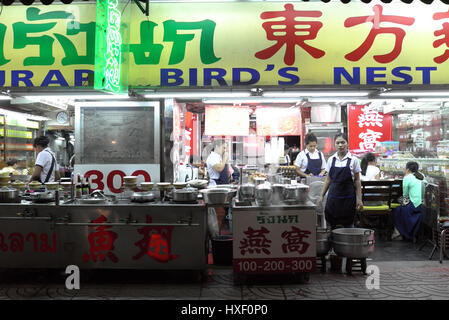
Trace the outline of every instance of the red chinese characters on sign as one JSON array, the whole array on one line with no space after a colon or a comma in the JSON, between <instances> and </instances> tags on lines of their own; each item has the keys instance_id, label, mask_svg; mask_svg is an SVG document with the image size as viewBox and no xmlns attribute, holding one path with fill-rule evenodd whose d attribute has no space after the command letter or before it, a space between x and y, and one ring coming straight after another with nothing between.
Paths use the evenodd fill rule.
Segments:
<instances>
[{"instance_id":1,"label":"red chinese characters on sign","mask_svg":"<svg viewBox=\"0 0 449 320\"><path fill-rule=\"evenodd\" d=\"M0 249L3 253L8 251L13 252L24 252L24 247L26 242L33 242L33 252L47 252L56 253L56 233L53 232L51 236L51 242L48 234L42 234L38 237L37 233L29 233L25 235L15 232L6 237L4 234L0 233ZM9 247L5 240L5 239L9 239ZM39 244L39 239L40 241L40 247Z\"/></svg>"},{"instance_id":2,"label":"red chinese characters on sign","mask_svg":"<svg viewBox=\"0 0 449 320\"><path fill-rule=\"evenodd\" d=\"M373 151L378 143L385 141L390 141L392 138L392 119L391 115L386 115L378 111L373 107L369 105L348 105L348 122L349 144L349 150L360 150Z\"/></svg>"},{"instance_id":3,"label":"red chinese characters on sign","mask_svg":"<svg viewBox=\"0 0 449 320\"><path fill-rule=\"evenodd\" d=\"M443 36L443 38L434 41L433 44L433 48L437 48L445 44L448 49L449 45L449 23L446 22L442 24L442 29L435 31L434 34L436 37L441 36ZM434 58L434 62L440 64L446 61L449 57L449 51L447 48L443 54L439 56ZM436 13L432 16L434 20L448 19L449 17L449 10L446 12L442 12Z\"/></svg>"},{"instance_id":4,"label":"red chinese characters on sign","mask_svg":"<svg viewBox=\"0 0 449 320\"><path fill-rule=\"evenodd\" d=\"M246 236L240 243L240 248L242 256L247 252L251 254L256 253L260 253L262 252L268 255L272 254L269 250L271 241L264 236L270 232L264 226L259 230L255 230L249 226L246 232L245 230L244 233Z\"/></svg>"},{"instance_id":5,"label":"red chinese characters on sign","mask_svg":"<svg viewBox=\"0 0 449 320\"><path fill-rule=\"evenodd\" d=\"M282 245L282 251L285 253L293 252L297 252L301 255L305 253L309 247L311 245L303 240L308 239L311 232L306 230L302 230L296 227L292 226L290 231L284 231L281 235L287 242Z\"/></svg>"},{"instance_id":6,"label":"red chinese characters on sign","mask_svg":"<svg viewBox=\"0 0 449 320\"><path fill-rule=\"evenodd\" d=\"M112 227L108 226L95 226L97 227L90 226L91 228L95 228L95 231L90 233L88 236L89 248L90 253L85 253L83 257L83 262L88 262L90 257L93 262L102 261L104 261L107 256L112 262L117 263L118 259L116 255L112 252L114 249L114 242L118 237L117 233L107 230ZM107 220L105 216L101 215L100 217L92 222L100 224L103 223Z\"/></svg>"},{"instance_id":7,"label":"red chinese characters on sign","mask_svg":"<svg viewBox=\"0 0 449 320\"><path fill-rule=\"evenodd\" d=\"M318 21L299 21L295 18L317 18L322 16L322 11L295 11L292 4L284 5L285 11L274 11L264 12L260 15L262 19L269 19L284 18L282 21L276 21L264 22L262 26L266 32L268 40L278 42L272 46L256 53L255 57L259 59L269 59L281 49L285 44L286 48L284 58L284 62L288 65L293 65L295 62L295 48L297 44L315 59L320 58L325 55L324 51L311 46L304 42L315 39L323 24Z\"/></svg>"},{"instance_id":8,"label":"red chinese characters on sign","mask_svg":"<svg viewBox=\"0 0 449 320\"><path fill-rule=\"evenodd\" d=\"M167 262L174 259L176 259L180 256L171 253L171 242L173 227L171 226L146 226L137 230L138 232L143 235L143 238L139 241L134 244L140 248L140 252L132 258L135 260L139 259L146 254L147 255L157 261L162 262ZM148 214L146 218L146 223L151 223L152 219Z\"/></svg>"},{"instance_id":9,"label":"red chinese characters on sign","mask_svg":"<svg viewBox=\"0 0 449 320\"><path fill-rule=\"evenodd\" d=\"M395 37L395 42L393 50L390 53L382 55L373 55L374 60L380 63L387 63L391 62L397 58L401 52L403 40L406 34L406 33L403 29L395 27L380 27L380 22L389 22L409 26L413 24L415 20L414 18L390 15L383 15L382 13L383 9L381 5L375 5L373 8L374 16L366 16L352 17L345 20L344 25L347 29L348 28L364 23L369 22L373 23L373 26L365 41L355 50L346 55L345 58L350 61L359 61L369 50L373 44L376 37L380 34L393 34Z\"/></svg>"}]
</instances>

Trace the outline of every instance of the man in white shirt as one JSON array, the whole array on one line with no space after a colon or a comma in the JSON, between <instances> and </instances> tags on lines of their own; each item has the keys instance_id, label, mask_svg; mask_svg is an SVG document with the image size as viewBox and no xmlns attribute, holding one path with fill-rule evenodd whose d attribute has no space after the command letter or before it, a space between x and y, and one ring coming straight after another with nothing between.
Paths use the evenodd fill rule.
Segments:
<instances>
[{"instance_id":1,"label":"man in white shirt","mask_svg":"<svg viewBox=\"0 0 449 320\"><path fill-rule=\"evenodd\" d=\"M215 140L213 143L213 150L207 158L206 163L208 173L210 181L209 180L209 185L212 186L223 184L229 184L230 177L229 173L229 169L227 164L228 158L228 154L226 150L226 143L222 140Z\"/></svg>"},{"instance_id":2,"label":"man in white shirt","mask_svg":"<svg viewBox=\"0 0 449 320\"><path fill-rule=\"evenodd\" d=\"M317 140L316 136L312 133L308 133L305 138L306 149L299 153L294 163L296 168L296 172L302 177L304 178L308 176L322 176L325 174L326 162L323 153L316 149L317 144Z\"/></svg>"},{"instance_id":3,"label":"man in white shirt","mask_svg":"<svg viewBox=\"0 0 449 320\"><path fill-rule=\"evenodd\" d=\"M59 169L56 160L55 156L48 146L49 142L49 138L45 136L40 136L34 140L33 146L37 154L34 171L32 176L29 182L35 180L44 183L56 181L60 180Z\"/></svg>"}]
</instances>

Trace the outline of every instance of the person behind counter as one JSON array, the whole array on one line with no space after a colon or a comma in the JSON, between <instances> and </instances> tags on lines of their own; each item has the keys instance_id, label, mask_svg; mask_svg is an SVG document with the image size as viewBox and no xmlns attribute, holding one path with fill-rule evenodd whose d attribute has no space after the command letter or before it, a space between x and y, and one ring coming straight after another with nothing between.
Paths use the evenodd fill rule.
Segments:
<instances>
[{"instance_id":1,"label":"person behind counter","mask_svg":"<svg viewBox=\"0 0 449 320\"><path fill-rule=\"evenodd\" d=\"M209 184L211 186L225 184L229 184L230 179L229 168L227 163L228 159L228 154L226 150L226 145L224 141L220 139L213 142L213 150L207 158L206 163L208 174L210 179Z\"/></svg>"},{"instance_id":2,"label":"person behind counter","mask_svg":"<svg viewBox=\"0 0 449 320\"><path fill-rule=\"evenodd\" d=\"M48 146L49 142L49 138L45 136L40 136L33 141L33 146L37 154L34 170L33 174L29 181L38 181L42 183L57 181L60 179L59 169L56 161L55 156L51 150Z\"/></svg>"},{"instance_id":3,"label":"person behind counter","mask_svg":"<svg viewBox=\"0 0 449 320\"><path fill-rule=\"evenodd\" d=\"M17 159L10 159L6 162L7 166L8 167L4 167L1 171L2 172L8 172L11 176L11 174L15 175L19 175L20 173L21 172L17 171L18 162Z\"/></svg>"},{"instance_id":4,"label":"person behind counter","mask_svg":"<svg viewBox=\"0 0 449 320\"><path fill-rule=\"evenodd\" d=\"M380 170L376 165L376 158L374 154L370 152L369 152L364 155L364 156L361 161L361 179L362 181L369 180L375 180L373 179L379 180L380 178Z\"/></svg>"},{"instance_id":5,"label":"person behind counter","mask_svg":"<svg viewBox=\"0 0 449 320\"><path fill-rule=\"evenodd\" d=\"M317 140L316 136L312 133L307 133L305 139L306 149L299 153L294 163L298 174L299 175L304 178L308 176L323 176L326 171L326 164L325 159L323 153L316 149L317 144Z\"/></svg>"},{"instance_id":6,"label":"person behind counter","mask_svg":"<svg viewBox=\"0 0 449 320\"><path fill-rule=\"evenodd\" d=\"M401 205L393 210L392 215L393 224L396 229L391 238L396 238L400 235L410 240L416 237L420 227L422 219L422 197L425 184L424 176L419 171L418 173L419 166L417 162L407 162L405 170L405 175L403 179L403 197L409 197L410 201L407 205Z\"/></svg>"},{"instance_id":7,"label":"person behind counter","mask_svg":"<svg viewBox=\"0 0 449 320\"><path fill-rule=\"evenodd\" d=\"M325 218L328 224L334 229L338 226L349 228L354 226L354 219L356 214L356 210L363 210L362 196L360 174L361 170L359 160L348 152L348 139L346 133L338 133L335 137L335 145L338 152L329 158L327 163L326 170L328 174L326 177L320 197L318 201L318 206L322 206L323 199L328 190L329 190L325 208Z\"/></svg>"}]
</instances>

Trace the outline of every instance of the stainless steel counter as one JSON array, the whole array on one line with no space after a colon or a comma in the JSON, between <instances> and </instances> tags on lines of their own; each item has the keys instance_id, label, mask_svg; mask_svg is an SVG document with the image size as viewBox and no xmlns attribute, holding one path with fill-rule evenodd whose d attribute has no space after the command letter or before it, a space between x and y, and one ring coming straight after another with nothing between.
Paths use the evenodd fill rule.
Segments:
<instances>
[{"instance_id":1,"label":"stainless steel counter","mask_svg":"<svg viewBox=\"0 0 449 320\"><path fill-rule=\"evenodd\" d=\"M76 265L83 269L95 268L164 269L203 270L207 264L206 237L206 208L204 204L180 204L153 202L140 204L127 201L121 201L117 203L92 205L69 203L58 205L51 203L0 203L0 268L64 268L68 265Z\"/></svg>"}]
</instances>

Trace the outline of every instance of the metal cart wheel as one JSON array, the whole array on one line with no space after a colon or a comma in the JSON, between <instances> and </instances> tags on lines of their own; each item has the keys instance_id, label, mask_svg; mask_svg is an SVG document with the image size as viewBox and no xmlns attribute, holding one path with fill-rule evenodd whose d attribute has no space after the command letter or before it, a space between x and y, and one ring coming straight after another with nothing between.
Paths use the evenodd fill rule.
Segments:
<instances>
[{"instance_id":1,"label":"metal cart wheel","mask_svg":"<svg viewBox=\"0 0 449 320\"><path fill-rule=\"evenodd\" d=\"M346 260L346 272L348 275L352 275L352 268L353 264L352 262L352 258L347 257Z\"/></svg>"},{"instance_id":2,"label":"metal cart wheel","mask_svg":"<svg viewBox=\"0 0 449 320\"><path fill-rule=\"evenodd\" d=\"M361 270L364 275L368 274L366 273L367 265L366 258L362 258L361 261Z\"/></svg>"}]
</instances>

